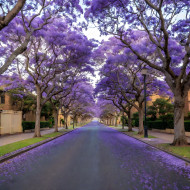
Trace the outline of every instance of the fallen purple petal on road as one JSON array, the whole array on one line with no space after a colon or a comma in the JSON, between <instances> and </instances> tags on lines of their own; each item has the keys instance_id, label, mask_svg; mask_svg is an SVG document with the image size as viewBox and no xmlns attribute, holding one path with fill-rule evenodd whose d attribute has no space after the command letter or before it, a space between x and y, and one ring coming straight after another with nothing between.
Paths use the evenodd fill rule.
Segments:
<instances>
[{"instance_id":1,"label":"fallen purple petal on road","mask_svg":"<svg viewBox=\"0 0 190 190\"><path fill-rule=\"evenodd\" d=\"M28 184L28 179L37 180L36 176L40 175L43 179L47 179L51 181L46 181L50 187L57 184L68 186L68 189L76 189L77 186L81 186L78 189L84 188L86 183L91 180L90 187L93 183L94 185L92 189L102 190L100 189L110 190L106 184L110 184L110 187L117 187L122 190L131 187L128 189L142 189L151 190L164 189L166 190L171 189L186 190L190 189L190 166L184 161L171 155L156 149L146 144L113 129L105 127L97 122L93 122L88 125L40 146L5 162L0 165L0 182L2 186L14 187L20 183L22 178L25 179L24 185ZM64 177L60 178L60 181L54 183L54 180L50 180L49 176L54 179L59 178L59 175ZM85 178L89 178L85 183L81 183ZM45 189L44 183L41 189ZM57 189L61 189L59 186Z\"/></svg>"}]
</instances>

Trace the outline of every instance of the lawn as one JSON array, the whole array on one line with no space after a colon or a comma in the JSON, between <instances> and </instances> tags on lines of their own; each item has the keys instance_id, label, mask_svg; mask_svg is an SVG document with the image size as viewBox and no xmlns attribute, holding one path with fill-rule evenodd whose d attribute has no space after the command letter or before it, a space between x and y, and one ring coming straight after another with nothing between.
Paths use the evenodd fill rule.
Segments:
<instances>
[{"instance_id":1,"label":"lawn","mask_svg":"<svg viewBox=\"0 0 190 190\"><path fill-rule=\"evenodd\" d=\"M79 128L87 124L88 123L80 123L82 124L78 124L77 127L75 123L74 129ZM69 125L68 128L68 129L63 128L62 130L65 131L73 130L73 125Z\"/></svg>"},{"instance_id":2,"label":"lawn","mask_svg":"<svg viewBox=\"0 0 190 190\"><path fill-rule=\"evenodd\" d=\"M138 132L136 131L128 132L128 130L126 126L123 130L122 127L123 126L116 126L118 127L114 126L108 126L115 129L116 129L121 132L125 132L127 134L131 136L134 136L138 138L144 138L144 135L139 136L141 135L138 135ZM151 135L148 135L148 138L157 138Z\"/></svg>"},{"instance_id":3,"label":"lawn","mask_svg":"<svg viewBox=\"0 0 190 190\"><path fill-rule=\"evenodd\" d=\"M53 133L47 134L41 137L27 139L20 141L9 144L2 146L0 146L0 156L2 156L6 154L17 150L25 147L39 142L47 139L50 138L57 136L63 133L64 132L55 132Z\"/></svg>"},{"instance_id":4,"label":"lawn","mask_svg":"<svg viewBox=\"0 0 190 190\"><path fill-rule=\"evenodd\" d=\"M181 156L186 158L190 159L190 146L174 146L167 144L160 144L156 146L165 150Z\"/></svg>"},{"instance_id":5,"label":"lawn","mask_svg":"<svg viewBox=\"0 0 190 190\"><path fill-rule=\"evenodd\" d=\"M129 135L132 136L139 138L144 138L144 135L138 135L138 132L136 131L131 131L133 132L129 132L125 133ZM148 138L157 138L155 136L149 135L148 134Z\"/></svg>"},{"instance_id":6,"label":"lawn","mask_svg":"<svg viewBox=\"0 0 190 190\"><path fill-rule=\"evenodd\" d=\"M123 130L122 126L108 126L115 129L121 132L127 132L128 130L126 126L125 126Z\"/></svg>"},{"instance_id":7,"label":"lawn","mask_svg":"<svg viewBox=\"0 0 190 190\"><path fill-rule=\"evenodd\" d=\"M39 142L45 140L49 138L52 138L64 133L65 132L71 131L73 130L73 126L71 125L67 127L69 128L68 129L62 128L64 129L59 130L59 132L55 132L44 135L41 137L27 139L20 141L9 144L2 146L0 146L0 156L2 156L6 154L17 150L25 147ZM75 128L78 128L86 124L87 123L84 123L79 126L75 126Z\"/></svg>"}]
</instances>

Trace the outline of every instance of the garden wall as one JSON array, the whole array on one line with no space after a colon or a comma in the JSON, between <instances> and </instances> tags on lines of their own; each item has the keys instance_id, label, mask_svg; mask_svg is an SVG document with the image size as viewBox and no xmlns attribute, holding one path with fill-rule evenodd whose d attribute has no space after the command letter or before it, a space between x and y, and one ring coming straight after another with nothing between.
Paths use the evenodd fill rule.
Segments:
<instances>
[{"instance_id":1,"label":"garden wall","mask_svg":"<svg viewBox=\"0 0 190 190\"><path fill-rule=\"evenodd\" d=\"M5 110L3 110L0 115L0 135L9 134L19 133L23 132L22 127L22 111Z\"/></svg>"}]
</instances>

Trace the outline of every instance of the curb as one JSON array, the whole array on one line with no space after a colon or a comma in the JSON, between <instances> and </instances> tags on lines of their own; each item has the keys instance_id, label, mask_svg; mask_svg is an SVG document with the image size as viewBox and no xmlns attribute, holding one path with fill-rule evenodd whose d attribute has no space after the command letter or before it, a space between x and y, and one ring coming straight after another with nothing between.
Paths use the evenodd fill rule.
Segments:
<instances>
[{"instance_id":1,"label":"curb","mask_svg":"<svg viewBox=\"0 0 190 190\"><path fill-rule=\"evenodd\" d=\"M171 155L180 159L189 163L190 163L190 160L178 155L171 152L165 150L161 148L157 147L142 140L135 137L129 135L123 132L120 132L130 137L135 139L148 145L158 150L162 151Z\"/></svg>"},{"instance_id":2,"label":"curb","mask_svg":"<svg viewBox=\"0 0 190 190\"><path fill-rule=\"evenodd\" d=\"M24 147L15 151L8 153L2 156L0 156L0 164L6 161L19 155L31 150L44 144L62 136L74 131L75 130L79 129L77 128L75 129L74 129L70 131L66 132L55 137L52 137L48 139L44 140L34 144L30 145L26 147Z\"/></svg>"}]
</instances>

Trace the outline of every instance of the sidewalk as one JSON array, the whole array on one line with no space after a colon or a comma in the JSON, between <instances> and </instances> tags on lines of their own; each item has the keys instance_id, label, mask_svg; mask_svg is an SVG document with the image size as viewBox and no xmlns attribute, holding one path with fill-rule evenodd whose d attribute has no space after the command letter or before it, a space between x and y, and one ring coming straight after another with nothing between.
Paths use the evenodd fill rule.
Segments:
<instances>
[{"instance_id":1,"label":"sidewalk","mask_svg":"<svg viewBox=\"0 0 190 190\"><path fill-rule=\"evenodd\" d=\"M15 134L4 136L0 136L0 146L1 146L12 143L23 140L31 138L33 138L34 132L30 132L28 133ZM53 128L49 129L41 131L41 135L43 135L54 132L54 130L56 129ZM62 127L57 129L59 129L59 130L64 128Z\"/></svg>"},{"instance_id":2,"label":"sidewalk","mask_svg":"<svg viewBox=\"0 0 190 190\"><path fill-rule=\"evenodd\" d=\"M170 134L161 132L157 132L149 130L148 129L148 134L153 136L157 138L148 139L148 138L146 139L144 138L141 140L145 141L147 141L151 142L152 140L152 144L168 143L172 143L174 138L174 134ZM138 131L138 128L133 128L133 131ZM190 144L190 137L187 137L187 140Z\"/></svg>"}]
</instances>

